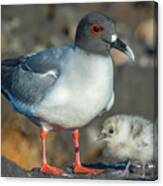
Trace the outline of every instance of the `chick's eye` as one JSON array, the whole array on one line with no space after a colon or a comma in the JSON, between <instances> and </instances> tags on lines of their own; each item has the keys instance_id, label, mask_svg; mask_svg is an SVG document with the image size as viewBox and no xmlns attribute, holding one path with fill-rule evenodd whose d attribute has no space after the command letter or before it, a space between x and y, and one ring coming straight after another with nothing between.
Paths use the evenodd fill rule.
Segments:
<instances>
[{"instance_id":1,"label":"chick's eye","mask_svg":"<svg viewBox=\"0 0 163 186\"><path fill-rule=\"evenodd\" d=\"M112 134L114 133L114 131L111 127L111 129L109 129L109 133Z\"/></svg>"},{"instance_id":2,"label":"chick's eye","mask_svg":"<svg viewBox=\"0 0 163 186\"><path fill-rule=\"evenodd\" d=\"M92 24L90 27L91 32L95 35L99 35L103 30L103 29L100 25L96 24Z\"/></svg>"}]
</instances>

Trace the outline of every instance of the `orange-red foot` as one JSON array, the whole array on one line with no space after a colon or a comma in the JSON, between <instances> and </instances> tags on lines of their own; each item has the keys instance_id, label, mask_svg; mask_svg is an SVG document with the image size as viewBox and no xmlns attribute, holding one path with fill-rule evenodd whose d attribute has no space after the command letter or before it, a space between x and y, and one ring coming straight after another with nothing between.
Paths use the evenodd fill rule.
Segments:
<instances>
[{"instance_id":1,"label":"orange-red foot","mask_svg":"<svg viewBox=\"0 0 163 186\"><path fill-rule=\"evenodd\" d=\"M64 173L64 171L58 168L51 166L47 164L42 164L41 171L44 173L49 173L55 175L60 175Z\"/></svg>"},{"instance_id":2,"label":"orange-red foot","mask_svg":"<svg viewBox=\"0 0 163 186\"><path fill-rule=\"evenodd\" d=\"M98 174L103 172L105 170L99 169L88 168L81 165L75 165L74 170L74 171L76 174L79 173L93 174Z\"/></svg>"}]
</instances>

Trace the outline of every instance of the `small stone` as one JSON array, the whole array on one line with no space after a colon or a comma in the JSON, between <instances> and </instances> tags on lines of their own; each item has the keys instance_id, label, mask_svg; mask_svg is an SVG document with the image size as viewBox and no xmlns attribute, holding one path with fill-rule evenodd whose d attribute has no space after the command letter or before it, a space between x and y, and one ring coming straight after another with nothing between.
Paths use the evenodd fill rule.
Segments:
<instances>
[{"instance_id":1,"label":"small stone","mask_svg":"<svg viewBox=\"0 0 163 186\"><path fill-rule=\"evenodd\" d=\"M136 37L145 43L147 47L151 48L152 50L154 46L154 21L153 19L148 19L148 20L141 22L138 26L135 33Z\"/></svg>"}]
</instances>

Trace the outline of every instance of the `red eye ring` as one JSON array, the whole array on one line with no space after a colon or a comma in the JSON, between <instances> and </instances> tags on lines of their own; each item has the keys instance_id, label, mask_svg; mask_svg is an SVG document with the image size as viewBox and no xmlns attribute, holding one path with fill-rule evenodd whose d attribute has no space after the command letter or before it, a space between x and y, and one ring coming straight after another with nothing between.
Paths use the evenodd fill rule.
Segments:
<instances>
[{"instance_id":1,"label":"red eye ring","mask_svg":"<svg viewBox=\"0 0 163 186\"><path fill-rule=\"evenodd\" d=\"M103 30L103 27L99 26L101 25L96 24L92 24L91 26L90 24L90 29L93 34L97 36L99 36Z\"/></svg>"}]
</instances>

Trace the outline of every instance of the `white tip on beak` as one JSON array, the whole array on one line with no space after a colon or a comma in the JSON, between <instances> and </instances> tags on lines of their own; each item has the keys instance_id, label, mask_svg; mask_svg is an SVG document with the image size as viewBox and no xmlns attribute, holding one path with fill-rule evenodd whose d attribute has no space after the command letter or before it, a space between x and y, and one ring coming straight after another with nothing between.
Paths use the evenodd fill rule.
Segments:
<instances>
[{"instance_id":1,"label":"white tip on beak","mask_svg":"<svg viewBox=\"0 0 163 186\"><path fill-rule=\"evenodd\" d=\"M126 46L126 50L125 53L129 56L132 61L135 61L135 56L132 50L129 46Z\"/></svg>"}]
</instances>

